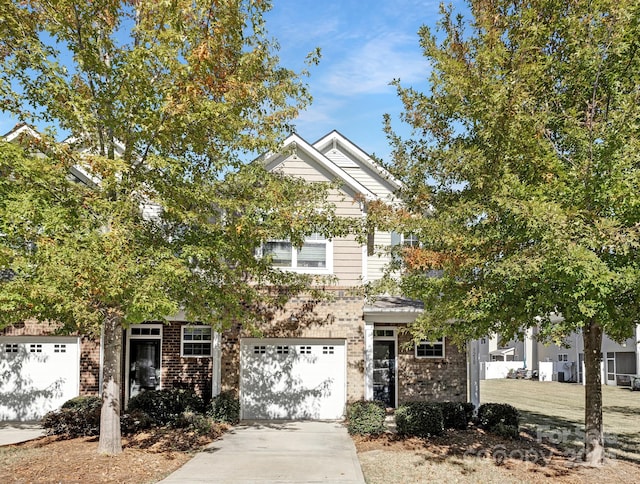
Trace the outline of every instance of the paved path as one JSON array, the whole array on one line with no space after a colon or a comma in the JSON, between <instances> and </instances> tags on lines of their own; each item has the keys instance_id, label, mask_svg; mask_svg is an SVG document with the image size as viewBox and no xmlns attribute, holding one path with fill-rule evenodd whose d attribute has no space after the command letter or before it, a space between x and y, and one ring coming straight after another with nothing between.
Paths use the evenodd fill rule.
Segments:
<instances>
[{"instance_id":1,"label":"paved path","mask_svg":"<svg viewBox=\"0 0 640 484\"><path fill-rule=\"evenodd\" d=\"M344 483L363 484L364 480L354 445L344 426L337 422L298 421L294 422L261 421L252 423L244 422L220 440L214 442L161 483L200 483L204 482L227 483Z\"/></svg>"},{"instance_id":2,"label":"paved path","mask_svg":"<svg viewBox=\"0 0 640 484\"><path fill-rule=\"evenodd\" d=\"M34 439L44 435L42 428L38 422L22 422L0 421L0 446L14 444Z\"/></svg>"}]
</instances>

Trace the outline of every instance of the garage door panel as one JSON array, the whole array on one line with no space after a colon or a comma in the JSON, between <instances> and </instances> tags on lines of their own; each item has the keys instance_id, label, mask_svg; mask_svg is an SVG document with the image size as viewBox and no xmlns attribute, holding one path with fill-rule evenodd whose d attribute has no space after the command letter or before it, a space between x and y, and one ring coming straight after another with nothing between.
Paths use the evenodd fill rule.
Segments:
<instances>
[{"instance_id":1,"label":"garage door panel","mask_svg":"<svg viewBox=\"0 0 640 484\"><path fill-rule=\"evenodd\" d=\"M303 340L279 340L275 342L267 340L249 340L242 343L242 369L241 396L243 419L334 419L343 417L345 398L345 364L344 341L319 344L315 341Z\"/></svg>"},{"instance_id":2,"label":"garage door panel","mask_svg":"<svg viewBox=\"0 0 640 484\"><path fill-rule=\"evenodd\" d=\"M58 408L67 400L79 395L79 363L77 339L66 338L55 341L22 341L18 339L4 338L0 343L0 420L32 420L41 418L47 412Z\"/></svg>"}]
</instances>

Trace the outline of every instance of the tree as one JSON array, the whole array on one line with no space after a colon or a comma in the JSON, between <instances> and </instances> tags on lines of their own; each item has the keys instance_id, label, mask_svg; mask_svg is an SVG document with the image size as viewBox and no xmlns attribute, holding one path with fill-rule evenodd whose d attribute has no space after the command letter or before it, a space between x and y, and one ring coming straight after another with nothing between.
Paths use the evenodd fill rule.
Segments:
<instances>
[{"instance_id":1,"label":"tree","mask_svg":"<svg viewBox=\"0 0 640 484\"><path fill-rule=\"evenodd\" d=\"M400 283L404 293L425 301L425 314L414 326L415 335L449 335L459 343L495 332L509 340L529 327L540 326L540 337L557 341L577 330L584 335L586 392L585 397L585 460L595 465L604 461L600 367L602 332L619 341L633 335L640 303L639 229L640 217L639 93L640 77L640 7L637 2L598 0L588 2L471 0L467 18L444 7L437 33L424 26L420 31L420 43L431 67L429 92L423 93L395 82L405 109L403 118L413 129L403 140L387 122L388 135L394 147L393 173L405 182L401 194L410 212L396 221L403 231L417 234L422 246L404 250L405 273Z\"/></svg>"},{"instance_id":2,"label":"tree","mask_svg":"<svg viewBox=\"0 0 640 484\"><path fill-rule=\"evenodd\" d=\"M307 233L341 230L332 224L324 189L266 172L260 163L241 163L243 154L274 148L296 114L310 100L300 75L279 66L274 42L267 37L262 18L270 2L236 1L132 1L102 0L90 2L32 0L3 2L0 30L0 88L3 110L25 121L39 120L72 133L73 137L63 144L44 134L18 144L0 143L0 269L6 276L0 284L0 324L5 325L27 318L60 323L62 332L102 335L104 348L101 431L98 452L115 454L121 451L119 427L122 329L147 320L163 320L183 309L189 320L200 321L221 330L234 320L250 325L264 315L263 307L283 304L287 296L310 286L310 278L271 269L268 259L255 258L255 250L265 239L288 237L299 244ZM78 184L69 173L73 172L84 181Z\"/></svg>"}]
</instances>

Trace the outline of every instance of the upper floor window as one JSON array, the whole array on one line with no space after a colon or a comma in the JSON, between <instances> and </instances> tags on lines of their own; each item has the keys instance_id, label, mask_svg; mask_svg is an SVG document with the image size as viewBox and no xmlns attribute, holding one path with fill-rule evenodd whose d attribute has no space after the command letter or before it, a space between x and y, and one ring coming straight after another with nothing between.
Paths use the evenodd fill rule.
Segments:
<instances>
[{"instance_id":1,"label":"upper floor window","mask_svg":"<svg viewBox=\"0 0 640 484\"><path fill-rule=\"evenodd\" d=\"M440 358L444 357L445 353L445 347L444 338L440 338L434 341L422 341L418 344L416 344L415 353L417 358Z\"/></svg>"},{"instance_id":2,"label":"upper floor window","mask_svg":"<svg viewBox=\"0 0 640 484\"><path fill-rule=\"evenodd\" d=\"M330 241L320 234L312 234L306 238L301 248L295 248L289 240L272 240L265 243L263 247L263 256L270 256L273 266L288 269L298 270L302 272L306 271L315 272L329 272L333 269L331 261L332 255L331 251L332 246Z\"/></svg>"}]
</instances>

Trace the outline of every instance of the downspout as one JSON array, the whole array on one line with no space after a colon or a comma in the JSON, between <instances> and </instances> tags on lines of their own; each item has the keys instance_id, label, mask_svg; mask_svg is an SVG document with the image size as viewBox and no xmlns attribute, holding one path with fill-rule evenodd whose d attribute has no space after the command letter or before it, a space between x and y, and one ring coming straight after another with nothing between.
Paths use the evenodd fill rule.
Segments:
<instances>
[{"instance_id":1,"label":"downspout","mask_svg":"<svg viewBox=\"0 0 640 484\"><path fill-rule=\"evenodd\" d=\"M99 351L99 383L98 387L99 391L99 396L102 397L103 380L104 358L104 325L102 325L101 328L100 340Z\"/></svg>"}]
</instances>

